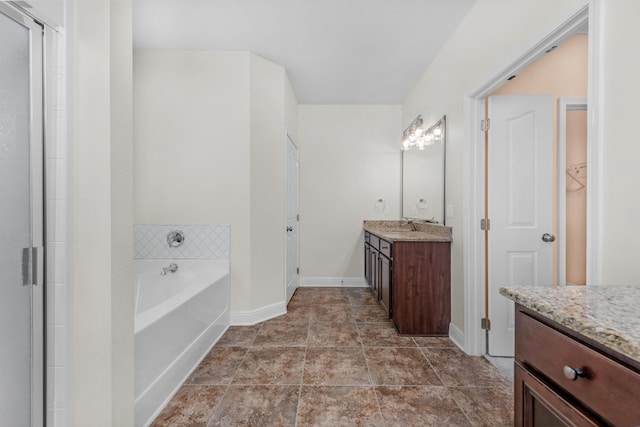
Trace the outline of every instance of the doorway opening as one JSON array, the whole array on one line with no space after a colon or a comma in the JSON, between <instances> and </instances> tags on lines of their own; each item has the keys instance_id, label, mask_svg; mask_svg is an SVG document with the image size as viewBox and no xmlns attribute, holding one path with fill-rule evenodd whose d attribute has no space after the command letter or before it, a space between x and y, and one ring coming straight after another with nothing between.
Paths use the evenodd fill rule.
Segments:
<instances>
[{"instance_id":1,"label":"doorway opening","mask_svg":"<svg viewBox=\"0 0 640 427\"><path fill-rule=\"evenodd\" d=\"M510 77L518 75L548 53L588 27L589 31L588 50L588 89L592 111L589 116L589 143L590 185L587 190L589 194L589 221L587 228L589 235L586 257L587 271L587 283L597 282L599 259L596 248L597 243L599 218L595 217L593 206L597 206L598 171L591 167L601 150L599 145L601 141L596 132L598 96L598 59L596 55L598 35L598 2L591 2L589 6L585 6L559 26L546 37L529 49L508 67L497 72L494 78L469 92L465 99L464 111L465 131L465 201L469 208L464 211L465 237L464 257L465 289L465 332L464 341L465 351L470 354L481 355L487 353L487 331L482 326L487 320L488 306L485 302L485 295L488 291L487 268L490 260L485 256L485 231L481 229L481 219L485 220L485 156L484 147L485 133L481 127L485 118L485 100L505 83Z\"/></svg>"}]
</instances>

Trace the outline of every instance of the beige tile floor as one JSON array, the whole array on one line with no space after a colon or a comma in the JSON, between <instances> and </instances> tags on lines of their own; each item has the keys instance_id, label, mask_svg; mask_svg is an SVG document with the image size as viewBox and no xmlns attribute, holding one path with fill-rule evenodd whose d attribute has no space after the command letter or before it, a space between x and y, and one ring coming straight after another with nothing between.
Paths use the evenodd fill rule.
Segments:
<instances>
[{"instance_id":1,"label":"beige tile floor","mask_svg":"<svg viewBox=\"0 0 640 427\"><path fill-rule=\"evenodd\" d=\"M447 338L399 337L367 288L299 288L289 304L287 314L254 326L231 327L196 369L151 426L167 426L404 426L512 426L513 402L512 385L484 358L467 356Z\"/></svg>"}]
</instances>

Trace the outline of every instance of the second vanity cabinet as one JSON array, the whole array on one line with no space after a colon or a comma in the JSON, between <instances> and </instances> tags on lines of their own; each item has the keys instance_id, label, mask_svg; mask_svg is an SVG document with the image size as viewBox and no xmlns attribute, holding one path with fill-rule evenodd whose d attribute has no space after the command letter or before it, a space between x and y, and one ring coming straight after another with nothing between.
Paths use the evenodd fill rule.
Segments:
<instances>
[{"instance_id":1,"label":"second vanity cabinet","mask_svg":"<svg viewBox=\"0 0 640 427\"><path fill-rule=\"evenodd\" d=\"M365 258L365 278L375 296L386 311L399 333L403 335L448 336L450 318L450 241L386 239L365 230L364 254Z\"/></svg>"},{"instance_id":2,"label":"second vanity cabinet","mask_svg":"<svg viewBox=\"0 0 640 427\"><path fill-rule=\"evenodd\" d=\"M640 396L640 372L597 344L517 304L516 308L515 381L515 426L591 426L608 425L633 426L640 425L640 408L637 403Z\"/></svg>"}]
</instances>

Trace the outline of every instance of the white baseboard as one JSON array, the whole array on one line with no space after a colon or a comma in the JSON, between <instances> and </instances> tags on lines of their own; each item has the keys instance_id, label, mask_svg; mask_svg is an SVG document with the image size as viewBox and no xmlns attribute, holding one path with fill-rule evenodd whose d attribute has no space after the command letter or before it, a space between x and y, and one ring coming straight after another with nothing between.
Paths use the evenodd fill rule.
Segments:
<instances>
[{"instance_id":1,"label":"white baseboard","mask_svg":"<svg viewBox=\"0 0 640 427\"><path fill-rule=\"evenodd\" d=\"M365 281L364 277L300 277L300 287L364 287L368 286Z\"/></svg>"},{"instance_id":2,"label":"white baseboard","mask_svg":"<svg viewBox=\"0 0 640 427\"><path fill-rule=\"evenodd\" d=\"M247 311L231 311L230 316L230 324L234 326L240 326L253 325L287 313L285 301L273 304L253 310Z\"/></svg>"},{"instance_id":3,"label":"white baseboard","mask_svg":"<svg viewBox=\"0 0 640 427\"><path fill-rule=\"evenodd\" d=\"M464 333L456 326L452 323L450 323L449 330L449 336L450 338L460 349L464 351Z\"/></svg>"}]
</instances>

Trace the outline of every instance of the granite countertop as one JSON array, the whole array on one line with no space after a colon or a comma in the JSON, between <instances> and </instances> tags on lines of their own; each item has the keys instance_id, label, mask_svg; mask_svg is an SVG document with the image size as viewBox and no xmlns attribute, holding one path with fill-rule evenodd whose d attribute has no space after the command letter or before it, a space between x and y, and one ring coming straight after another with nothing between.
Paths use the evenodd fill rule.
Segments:
<instances>
[{"instance_id":1,"label":"granite countertop","mask_svg":"<svg viewBox=\"0 0 640 427\"><path fill-rule=\"evenodd\" d=\"M640 316L638 312L638 303L640 299L640 286L528 286L526 287L500 287L500 294L533 311L607 347L640 364Z\"/></svg>"},{"instance_id":2,"label":"granite countertop","mask_svg":"<svg viewBox=\"0 0 640 427\"><path fill-rule=\"evenodd\" d=\"M436 224L419 222L395 221L382 221L364 220L364 230L369 232L390 242L411 241L452 242L452 228Z\"/></svg>"}]
</instances>

